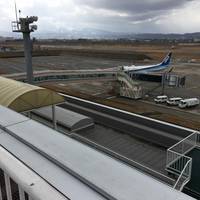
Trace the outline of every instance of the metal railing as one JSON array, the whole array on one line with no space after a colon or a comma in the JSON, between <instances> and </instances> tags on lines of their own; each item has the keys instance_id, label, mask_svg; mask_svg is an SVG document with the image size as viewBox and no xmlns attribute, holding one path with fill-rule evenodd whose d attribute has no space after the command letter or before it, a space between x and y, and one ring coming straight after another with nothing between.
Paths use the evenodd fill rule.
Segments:
<instances>
[{"instance_id":1,"label":"metal railing","mask_svg":"<svg viewBox=\"0 0 200 200\"><path fill-rule=\"evenodd\" d=\"M29 200L30 199L32 198L30 197L29 197L19 185L16 186L18 187L12 187L13 184L11 184L11 180L9 176L9 175L4 172L3 174L4 180L5 185L1 184L0 189L0 200L6 199L9 200L23 200L27 199L24 197L27 196ZM17 184L13 182L15 185ZM4 181L2 180L1 180L2 182Z\"/></svg>"},{"instance_id":2,"label":"metal railing","mask_svg":"<svg viewBox=\"0 0 200 200\"><path fill-rule=\"evenodd\" d=\"M28 198L28 199L32 199L22 188L21 186L16 183L12 180L12 182L10 176L5 172L2 170L1 169L0 184L0 200L6 200L4 199L11 200L24 200ZM27 197L27 198L24 197L28 196Z\"/></svg>"},{"instance_id":3,"label":"metal railing","mask_svg":"<svg viewBox=\"0 0 200 200\"><path fill-rule=\"evenodd\" d=\"M21 28L21 26L18 21L12 21L11 23L12 31L15 32L19 32L19 31Z\"/></svg>"},{"instance_id":4,"label":"metal railing","mask_svg":"<svg viewBox=\"0 0 200 200\"><path fill-rule=\"evenodd\" d=\"M163 173L160 172L140 163L129 158L120 154L108 147L105 147L89 139L75 133L71 133L69 136L75 139L92 147L93 148L103 152L108 155L113 157L135 168L139 169L143 173L147 174L160 181L171 186L174 185L175 182L173 178L171 178Z\"/></svg>"},{"instance_id":5,"label":"metal railing","mask_svg":"<svg viewBox=\"0 0 200 200\"><path fill-rule=\"evenodd\" d=\"M120 96L122 96L135 99L140 99L142 96L142 91L141 89L136 87L137 88L132 88L132 89L125 87L120 87Z\"/></svg>"},{"instance_id":6,"label":"metal railing","mask_svg":"<svg viewBox=\"0 0 200 200\"><path fill-rule=\"evenodd\" d=\"M58 191L52 186L37 174L28 167L24 165L21 161L16 158L6 150L2 147L0 147L0 156L1 154L0 163L0 200L35 200L33 199L42 200L47 200L45 199L52 200L65 200L69 199L69 198L65 196Z\"/></svg>"},{"instance_id":7,"label":"metal railing","mask_svg":"<svg viewBox=\"0 0 200 200\"><path fill-rule=\"evenodd\" d=\"M200 147L200 134L199 132L195 132L190 135L171 147L167 150L167 155L166 170L171 173L177 176L178 176L178 178L174 186L174 188L181 191L185 185L189 182L191 178L192 166L192 158L191 158L185 155L188 153L192 150L197 147Z\"/></svg>"},{"instance_id":8,"label":"metal railing","mask_svg":"<svg viewBox=\"0 0 200 200\"><path fill-rule=\"evenodd\" d=\"M133 79L127 74L123 72L118 72L117 75L117 79L121 81L125 80L123 81L127 82L125 83L131 87L136 87L134 86L139 85L137 82L133 81Z\"/></svg>"},{"instance_id":9,"label":"metal railing","mask_svg":"<svg viewBox=\"0 0 200 200\"><path fill-rule=\"evenodd\" d=\"M117 75L117 80L121 82L120 92L120 96L128 97L129 98L138 99L142 97L142 89L141 84L140 86L137 82L133 81L131 77L125 73L123 72L118 72Z\"/></svg>"},{"instance_id":10,"label":"metal railing","mask_svg":"<svg viewBox=\"0 0 200 200\"><path fill-rule=\"evenodd\" d=\"M180 191L182 191L183 187L190 181L192 168L192 158L190 158L183 169L181 173L174 186L174 188Z\"/></svg>"}]
</instances>

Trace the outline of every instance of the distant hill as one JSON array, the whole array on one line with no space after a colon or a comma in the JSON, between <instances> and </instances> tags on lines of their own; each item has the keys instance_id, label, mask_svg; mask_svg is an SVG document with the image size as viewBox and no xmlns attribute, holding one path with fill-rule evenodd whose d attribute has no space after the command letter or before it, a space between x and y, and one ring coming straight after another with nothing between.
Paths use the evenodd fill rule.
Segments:
<instances>
[{"instance_id":1,"label":"distant hill","mask_svg":"<svg viewBox=\"0 0 200 200\"><path fill-rule=\"evenodd\" d=\"M151 33L138 33L140 34L134 33L126 33L114 32L97 29L89 29L85 28L83 29L63 30L52 32L40 32L39 30L32 34L32 36L37 38L44 39L78 39L82 38L87 39L119 39L140 40L191 40L195 39L200 40L200 32L193 33L177 34L172 33L172 34ZM0 32L0 40L7 38L5 37L11 37L20 38L23 36L20 34L8 32Z\"/></svg>"},{"instance_id":2,"label":"distant hill","mask_svg":"<svg viewBox=\"0 0 200 200\"><path fill-rule=\"evenodd\" d=\"M121 39L140 40L187 40L200 39L200 32L193 33L177 34L163 34L157 33L159 34L153 33L143 33L139 34L131 33L123 33L111 32L102 30L94 29L84 29L80 30L72 30L64 32L56 32L44 33L40 34L35 32L35 36L40 38L43 39L53 38L60 39L77 39L81 38L90 39Z\"/></svg>"},{"instance_id":3,"label":"distant hill","mask_svg":"<svg viewBox=\"0 0 200 200\"><path fill-rule=\"evenodd\" d=\"M81 38L90 39L121 39L142 40L157 40L155 39L162 40L183 40L200 39L200 32L195 33L175 34L164 34L144 33L139 34L131 33L122 33L112 32L94 29L86 29L82 30L74 30L63 32L57 33L59 32L51 33L53 32L40 34L35 32L35 36L40 38L43 39L55 38L56 39L77 39Z\"/></svg>"},{"instance_id":4,"label":"distant hill","mask_svg":"<svg viewBox=\"0 0 200 200\"><path fill-rule=\"evenodd\" d=\"M135 34L133 37L133 38L138 39L161 39L159 40L163 39L178 40L185 40L196 39L200 39L200 32L195 32L197 33L193 33L177 34L153 34L149 33L145 34ZM132 37L131 35L129 36Z\"/></svg>"}]
</instances>

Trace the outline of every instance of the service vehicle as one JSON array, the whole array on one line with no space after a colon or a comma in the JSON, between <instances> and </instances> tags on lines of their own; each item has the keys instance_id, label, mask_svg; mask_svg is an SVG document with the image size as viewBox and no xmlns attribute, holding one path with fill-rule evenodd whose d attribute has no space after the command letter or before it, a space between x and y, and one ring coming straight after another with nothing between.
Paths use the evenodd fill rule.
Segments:
<instances>
[{"instance_id":1,"label":"service vehicle","mask_svg":"<svg viewBox=\"0 0 200 200\"><path fill-rule=\"evenodd\" d=\"M197 98L189 98L191 99L187 99L181 100L178 106L181 108L193 107L199 105L200 104L200 100Z\"/></svg>"},{"instance_id":2,"label":"service vehicle","mask_svg":"<svg viewBox=\"0 0 200 200\"><path fill-rule=\"evenodd\" d=\"M157 103L166 103L166 102L168 99L169 98L165 95L161 95L163 96L158 96L153 100Z\"/></svg>"},{"instance_id":3,"label":"service vehicle","mask_svg":"<svg viewBox=\"0 0 200 200\"><path fill-rule=\"evenodd\" d=\"M179 105L179 104L182 99L181 97L172 97L174 98L169 98L167 101L167 105L171 105L174 106Z\"/></svg>"}]
</instances>

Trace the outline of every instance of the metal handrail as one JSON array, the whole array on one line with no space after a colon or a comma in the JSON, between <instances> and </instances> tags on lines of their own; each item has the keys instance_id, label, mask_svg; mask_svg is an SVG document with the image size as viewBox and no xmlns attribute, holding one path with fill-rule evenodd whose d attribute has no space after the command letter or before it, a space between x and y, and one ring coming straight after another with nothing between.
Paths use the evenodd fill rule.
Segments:
<instances>
[{"instance_id":1,"label":"metal handrail","mask_svg":"<svg viewBox=\"0 0 200 200\"><path fill-rule=\"evenodd\" d=\"M129 77L126 73L122 72L118 72L117 75L117 77L121 76L123 78L127 79L127 80L133 87L137 84L130 78L130 75Z\"/></svg>"},{"instance_id":2,"label":"metal handrail","mask_svg":"<svg viewBox=\"0 0 200 200\"><path fill-rule=\"evenodd\" d=\"M123 96L135 99L138 99L142 97L142 90L140 84L136 83L138 82L133 81L133 80L129 75L124 72L118 72L117 75L117 80L125 84L122 85L121 83L120 91L120 95Z\"/></svg>"},{"instance_id":3,"label":"metal handrail","mask_svg":"<svg viewBox=\"0 0 200 200\"><path fill-rule=\"evenodd\" d=\"M57 190L49 183L41 177L30 168L23 163L23 162L19 160L1 146L0 147L0 152L1 156L0 163L0 169L2 170L4 179L5 185L6 194L2 195L2 185L0 185L0 195L1 199L5 199L5 197L9 200L15 199L11 197L16 193L14 192L18 190L19 194L19 199L21 200L25 200L25 192L28 196L28 199L39 200L37 199L60 200L68 200L69 198L64 195ZM16 190L12 191L11 184L11 178L15 183L17 185Z\"/></svg>"},{"instance_id":4,"label":"metal handrail","mask_svg":"<svg viewBox=\"0 0 200 200\"><path fill-rule=\"evenodd\" d=\"M167 152L170 152L176 154L178 156L180 157L178 157L169 163L168 164L168 160L167 159L167 164L165 165L169 166L175 162L180 158L183 157L189 160L190 159L192 158L189 157L179 153L172 150L167 150Z\"/></svg>"},{"instance_id":5,"label":"metal handrail","mask_svg":"<svg viewBox=\"0 0 200 200\"><path fill-rule=\"evenodd\" d=\"M176 182L173 188L174 188L175 190L178 185L181 179L182 178L187 167L189 167L189 176L187 178L182 184L180 188L180 190L182 190L186 183L189 182L191 175L192 161L191 157L190 160L189 159L185 166Z\"/></svg>"},{"instance_id":6,"label":"metal handrail","mask_svg":"<svg viewBox=\"0 0 200 200\"><path fill-rule=\"evenodd\" d=\"M186 178L183 182L179 189L180 190L182 190L186 183L190 181L191 177L192 165L192 158L185 155L197 146L200 146L198 145L198 141L200 138L200 133L196 131L191 134L177 143L175 144L167 150L167 155L166 170L167 170L176 175L178 175L178 178L174 186L175 189L177 189L177 186L182 182L180 182L184 175L186 176ZM187 144L190 146L185 146ZM180 150L182 152L177 152ZM183 166L184 164L184 168Z\"/></svg>"},{"instance_id":7,"label":"metal handrail","mask_svg":"<svg viewBox=\"0 0 200 200\"><path fill-rule=\"evenodd\" d=\"M200 134L197 132L195 132L189 135L185 138L180 141L172 146L167 150L169 150L173 149L175 147L180 144L184 141L191 137L192 136L196 134Z\"/></svg>"},{"instance_id":8,"label":"metal handrail","mask_svg":"<svg viewBox=\"0 0 200 200\"><path fill-rule=\"evenodd\" d=\"M171 187L171 184L169 184L169 182L172 183L175 183L175 180L151 168L140 163L129 158L118 153L114 151L109 148L103 146L89 139L79 135L75 133L71 133L69 136L76 139L77 140L81 142L83 142L90 146L107 154L114 157L114 158L118 159L127 164L138 169L142 170L142 172L147 174L149 175L153 174L154 179L155 177L160 181L161 181L166 184L166 179L168 183Z\"/></svg>"}]
</instances>

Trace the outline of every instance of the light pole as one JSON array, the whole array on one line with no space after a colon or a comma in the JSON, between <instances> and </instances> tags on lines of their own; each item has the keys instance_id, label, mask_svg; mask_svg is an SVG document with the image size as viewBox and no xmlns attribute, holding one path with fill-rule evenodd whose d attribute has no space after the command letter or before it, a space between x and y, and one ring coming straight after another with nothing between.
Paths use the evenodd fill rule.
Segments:
<instances>
[{"instance_id":1,"label":"light pole","mask_svg":"<svg viewBox=\"0 0 200 200\"><path fill-rule=\"evenodd\" d=\"M38 21L38 17L37 16L33 16L29 17L28 16L25 18L20 18L15 21L12 22L12 31L15 32L19 32L23 34L24 46L24 51L26 67L27 75L27 81L29 84L33 84L33 76L32 59L32 43L30 37L30 33L35 31L36 29L37 31L37 25L33 24L33 23Z\"/></svg>"}]
</instances>

